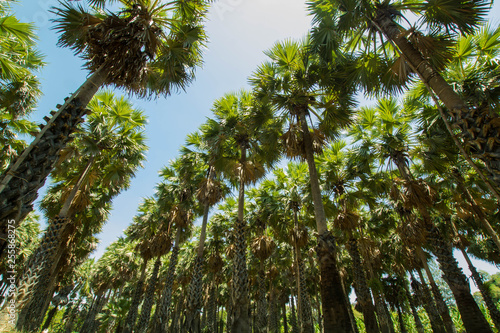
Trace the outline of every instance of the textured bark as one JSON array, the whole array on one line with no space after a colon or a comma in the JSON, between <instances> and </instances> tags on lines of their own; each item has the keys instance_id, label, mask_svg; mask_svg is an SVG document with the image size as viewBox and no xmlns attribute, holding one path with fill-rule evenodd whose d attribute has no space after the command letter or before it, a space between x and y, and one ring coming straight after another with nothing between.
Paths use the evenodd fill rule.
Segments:
<instances>
[{"instance_id":1,"label":"textured bark","mask_svg":"<svg viewBox=\"0 0 500 333\"><path fill-rule=\"evenodd\" d=\"M193 270L193 274L189 286L189 292L185 309L183 328L184 332L196 333L200 332L200 323L199 319L202 305L202 291L203 287L202 280L203 257L197 256L194 265Z\"/></svg>"},{"instance_id":2,"label":"textured bark","mask_svg":"<svg viewBox=\"0 0 500 333\"><path fill-rule=\"evenodd\" d=\"M207 328L206 332L209 333L215 333L216 331L217 322L216 309L216 297L217 299L216 291L216 287L214 282L212 282L212 283L209 290L209 295L207 307L206 312L207 310Z\"/></svg>"},{"instance_id":3,"label":"textured bark","mask_svg":"<svg viewBox=\"0 0 500 333\"><path fill-rule=\"evenodd\" d=\"M383 333L392 333L393 329L392 325L392 321L388 317L386 312L385 309L384 301L379 291L373 289L373 293L375 305L375 309L377 314L380 331Z\"/></svg>"},{"instance_id":4,"label":"textured bark","mask_svg":"<svg viewBox=\"0 0 500 333\"><path fill-rule=\"evenodd\" d=\"M147 286L145 295L144 300L141 311L141 315L138 322L136 333L144 332L147 330L150 319L150 315L152 306L154 301L154 293L156 289L157 279L158 281L158 275L159 269L161 265L161 260L160 255L155 262L153 271Z\"/></svg>"},{"instance_id":5,"label":"textured bark","mask_svg":"<svg viewBox=\"0 0 500 333\"><path fill-rule=\"evenodd\" d=\"M70 136L76 129L78 124L83 121L83 117L87 113L86 106L107 77L104 73L97 71L75 92L48 122L42 129L33 142L16 160L2 176L0 183L0 233L4 232L7 226L7 221L15 218L17 225L33 208L33 203L38 195L38 191L44 184L46 179L52 170L61 149L71 140Z\"/></svg>"},{"instance_id":6,"label":"textured bark","mask_svg":"<svg viewBox=\"0 0 500 333\"><path fill-rule=\"evenodd\" d=\"M96 296L87 314L84 322L79 332L82 333L91 333L95 332L94 327L95 327L96 319L97 314L101 311L106 301L104 293L101 293Z\"/></svg>"},{"instance_id":7,"label":"textured bark","mask_svg":"<svg viewBox=\"0 0 500 333\"><path fill-rule=\"evenodd\" d=\"M256 327L255 331L258 333L262 333L266 332L267 324L267 308L266 293L265 274L263 266L259 272L258 278L259 292L257 298L256 322Z\"/></svg>"},{"instance_id":8,"label":"textured bark","mask_svg":"<svg viewBox=\"0 0 500 333\"><path fill-rule=\"evenodd\" d=\"M277 304L278 302L275 288L271 285L270 289L269 307L268 328L268 333L277 333L279 327L278 323Z\"/></svg>"},{"instance_id":9,"label":"textured bark","mask_svg":"<svg viewBox=\"0 0 500 333\"><path fill-rule=\"evenodd\" d=\"M56 251L58 247L62 232L69 219L57 217L53 219L43 237L38 251L28 265L20 280L20 290L18 298L19 306L22 307L16 326L18 330L23 330L31 331L39 328L43 319L41 312L44 307L46 299L46 287L49 283L51 265L56 255Z\"/></svg>"},{"instance_id":10,"label":"textured bark","mask_svg":"<svg viewBox=\"0 0 500 333\"><path fill-rule=\"evenodd\" d=\"M363 270L363 266L356 239L351 239L348 249L352 260L352 264L354 281L354 287L358 302L361 307L365 325L366 333L376 333L380 332L376 318L375 311L370 290L367 283L367 279L364 271Z\"/></svg>"},{"instance_id":11,"label":"textured bark","mask_svg":"<svg viewBox=\"0 0 500 333\"><path fill-rule=\"evenodd\" d=\"M430 87L443 103L446 107L453 121L453 125L461 130L461 136L465 143L471 150L473 156L481 159L489 172L489 177L499 190L500 186L500 117L493 112L490 112L487 105L482 105L474 108L468 106L446 81L414 47L406 38L399 28L387 12L383 10L379 10L374 22L389 39L397 46L407 62L414 68L425 83Z\"/></svg>"},{"instance_id":12,"label":"textured bark","mask_svg":"<svg viewBox=\"0 0 500 333\"><path fill-rule=\"evenodd\" d=\"M466 277L463 273L456 260L453 256L451 245L446 243L437 228L433 227L429 232L428 241L431 245L439 263L440 267L443 272L443 277L452 291L458 307L462 320L467 331L472 332L492 332L492 330L471 294L468 282Z\"/></svg>"},{"instance_id":13,"label":"textured bark","mask_svg":"<svg viewBox=\"0 0 500 333\"><path fill-rule=\"evenodd\" d=\"M124 328L123 333L132 333L134 328L139 306L141 301L141 298L143 294L143 289L147 264L147 260L144 260L142 265L140 277L138 282L137 282L135 291L133 295L130 307L124 324Z\"/></svg>"},{"instance_id":14,"label":"textured bark","mask_svg":"<svg viewBox=\"0 0 500 333\"><path fill-rule=\"evenodd\" d=\"M167 275L164 288L156 308L155 313L153 317L153 332L164 333L167 331L167 325L169 320L169 316L172 296L172 288L175 275L176 268L178 261L179 249L180 229L177 229L175 244L171 253Z\"/></svg>"}]
</instances>

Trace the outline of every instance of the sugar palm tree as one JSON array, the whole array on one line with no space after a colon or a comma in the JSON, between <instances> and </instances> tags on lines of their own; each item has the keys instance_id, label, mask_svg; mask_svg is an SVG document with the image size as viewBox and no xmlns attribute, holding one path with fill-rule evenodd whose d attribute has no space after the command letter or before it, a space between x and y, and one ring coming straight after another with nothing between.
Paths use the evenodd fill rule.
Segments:
<instances>
[{"instance_id":1,"label":"sugar palm tree","mask_svg":"<svg viewBox=\"0 0 500 333\"><path fill-rule=\"evenodd\" d=\"M338 57L327 66L323 66L316 55L309 53L306 42L301 43L290 41L276 43L267 53L269 60L257 69L250 79L259 98L270 101L286 122L288 128L282 138L286 155L290 157L300 157L307 161L318 236L318 254L321 267L321 285L322 305L326 331L335 330L342 332L351 332L352 326L347 307L345 293L342 287L335 256L335 240L328 229L314 158L314 154L320 151L325 137L332 138L336 136L339 130L350 123L350 108L353 102L351 84L345 79L346 75L342 57ZM311 133L307 118L318 117L318 123Z\"/></svg>"},{"instance_id":2,"label":"sugar palm tree","mask_svg":"<svg viewBox=\"0 0 500 333\"><path fill-rule=\"evenodd\" d=\"M460 135L471 154L480 159L486 166L489 178L496 187L496 192L500 186L500 165L497 159L489 157L497 155L500 148L498 144L498 112L491 109L492 104L485 100L477 104L455 90L453 86L440 74L453 55L452 40L458 34L466 35L471 33L483 22L491 1L461 1L457 3L436 3L432 1L413 2L409 1L385 1L376 0L360 3L349 0L338 0L328 3L321 0L310 1L310 7L322 36L336 35L340 34L347 37L352 49L359 45L365 53L372 54L382 48L385 52L381 55L372 55L372 71L386 77L389 70L393 71L404 87L414 74L424 83L427 89L448 109L440 115L446 121L460 129ZM393 66L385 66L385 72L380 73L376 63L378 58L384 58ZM404 13L419 13L416 24L410 24ZM324 37L321 42L332 45L328 37ZM404 27L405 21L409 26Z\"/></svg>"},{"instance_id":3,"label":"sugar palm tree","mask_svg":"<svg viewBox=\"0 0 500 333\"><path fill-rule=\"evenodd\" d=\"M270 166L278 157L278 150L275 145L281 127L278 121L273 120L271 110L265 103L259 103L248 91L242 91L236 94L227 94L214 102L213 111L216 119L208 119L205 125L201 127L202 134L213 156L217 156L217 162L214 166L216 171L220 172L238 188L238 213L233 232L235 253L233 259L234 269L232 283L232 292L233 312L231 326L235 332L247 332L250 328L250 323L248 317L248 277L246 261L246 238L244 212L245 186L255 182L264 175L266 167Z\"/></svg>"},{"instance_id":4,"label":"sugar palm tree","mask_svg":"<svg viewBox=\"0 0 500 333\"><path fill-rule=\"evenodd\" d=\"M83 58L87 68L92 74L87 80L54 114L52 118L46 117L47 122L31 145L23 152L2 176L0 183L0 226L4 227L7 218L13 218L19 221L32 209L32 203L36 199L38 189L42 186L61 150L70 141L70 136L77 128L87 111L86 107L100 86L111 85L124 88L142 97L148 97L161 95L166 96L177 90L183 90L194 78L194 69L200 62L200 48L204 39L204 33L201 25L206 9L206 1L175 1L164 5L159 1L147 0L119 1L124 7L120 12L104 14L98 10L88 10L81 5L73 6L67 3L61 3L60 7L52 9L56 15L56 30L60 32L59 44L70 48Z\"/></svg>"},{"instance_id":5,"label":"sugar palm tree","mask_svg":"<svg viewBox=\"0 0 500 333\"><path fill-rule=\"evenodd\" d=\"M127 237L132 241L137 240L138 242L136 249L142 259L142 261L139 278L135 286L135 290L127 317L125 321L124 332L132 332L134 329L139 306L143 297L143 291L146 278L146 271L149 260L156 258L153 271L147 289L150 293L148 301L151 302L151 290L150 286L153 285L152 291L156 282L158 271L161 264L161 256L170 250L170 245L168 235L166 231L168 227L162 220L157 220L157 208L155 198L146 198L139 208L139 215L134 217L134 223L129 226L126 231Z\"/></svg>"},{"instance_id":6,"label":"sugar palm tree","mask_svg":"<svg viewBox=\"0 0 500 333\"><path fill-rule=\"evenodd\" d=\"M451 250L451 246L432 220L430 208L434 200L432 196L432 190L426 182L420 178L415 178L409 166L410 162L408 145L409 141L409 128L404 118L401 114L395 100L386 99L379 101L376 107L380 121L374 121L372 129L377 133L378 139L377 148L381 154L382 159L388 158L390 162L394 164L402 178L403 190L399 190L394 186L390 197L402 202L404 207L409 210L413 209L419 213L423 221L423 227L426 231L426 241L430 246L437 257L445 279L453 293L465 327L472 331L476 330L491 331L490 327L474 300L466 283L466 278L453 255Z\"/></svg>"},{"instance_id":7,"label":"sugar palm tree","mask_svg":"<svg viewBox=\"0 0 500 333\"><path fill-rule=\"evenodd\" d=\"M144 143L143 129L146 119L140 110L135 110L127 100L115 98L112 93L106 92L98 95L90 104L93 112L89 117L89 121L75 139L71 146L66 148L60 164L55 170L54 179L57 183L51 188L43 207L47 209L47 216L51 220L37 252L26 266L21 281L31 286L25 291L24 306L18 323L19 327L26 325L37 325L36 319L44 316L36 314L40 311L44 313L45 307L38 304L46 297L40 296L52 292L51 288L55 287L56 270L63 253L69 248L65 244L71 241L72 236L79 232L77 226L86 219L87 207L98 209L107 206L109 201L127 187L137 168L141 165L146 147ZM91 228L89 224L82 230L96 233L100 227ZM102 226L106 218L89 223ZM31 323L24 323L24 318L30 318ZM103 214L94 214L94 218L98 218Z\"/></svg>"}]
</instances>

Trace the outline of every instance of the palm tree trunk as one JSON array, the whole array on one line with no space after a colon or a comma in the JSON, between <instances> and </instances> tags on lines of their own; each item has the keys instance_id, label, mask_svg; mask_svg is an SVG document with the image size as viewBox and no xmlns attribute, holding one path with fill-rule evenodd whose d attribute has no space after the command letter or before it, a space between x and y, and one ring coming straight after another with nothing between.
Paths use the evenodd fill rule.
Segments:
<instances>
[{"instance_id":1,"label":"palm tree trunk","mask_svg":"<svg viewBox=\"0 0 500 333\"><path fill-rule=\"evenodd\" d=\"M147 330L150 319L150 315L152 306L154 301L154 293L156 289L156 286L158 278L158 274L161 264L161 256L158 256L155 262L153 271L148 283L146 290L144 301L141 311L141 315L138 322L136 332L141 333L139 332L144 332Z\"/></svg>"},{"instance_id":2,"label":"palm tree trunk","mask_svg":"<svg viewBox=\"0 0 500 333\"><path fill-rule=\"evenodd\" d=\"M70 136L76 129L78 124L83 121L83 116L88 112L85 108L106 78L105 72L99 69L91 76L85 82L59 109L51 119L45 118L49 121L42 129L30 146L25 149L22 153L3 175L0 184L0 234L7 226L7 220L14 219L18 225L29 212L33 210L33 203L38 196L37 191L43 186L57 159L59 151L71 140Z\"/></svg>"},{"instance_id":3,"label":"palm tree trunk","mask_svg":"<svg viewBox=\"0 0 500 333\"><path fill-rule=\"evenodd\" d=\"M428 61L424 59L419 51L414 48L392 19L390 13L386 13L382 8L377 14L376 20L371 22L395 44L405 59L423 80L434 92L444 104L452 117L454 126L460 128L462 137L467 145L471 147L474 156L480 158L484 163L489 173L489 177L498 190L500 186L500 127L499 116L489 111L487 107L481 107L474 109L468 106L446 81L432 66Z\"/></svg>"},{"instance_id":4,"label":"palm tree trunk","mask_svg":"<svg viewBox=\"0 0 500 333\"><path fill-rule=\"evenodd\" d=\"M455 298L462 320L467 331L472 332L492 332L491 328L485 318L471 294L469 286L466 278L453 255L451 245L447 244L444 240L436 227L433 227L428 234L428 241L433 248L441 269L443 272L443 277L449 286Z\"/></svg>"},{"instance_id":5,"label":"palm tree trunk","mask_svg":"<svg viewBox=\"0 0 500 333\"><path fill-rule=\"evenodd\" d=\"M312 141L306 119L307 107L302 110L298 111L301 125L310 179L311 191L314 207L315 217L318 236L318 243L317 252L320 265L320 287L322 302L322 310L324 318L324 331L343 333L352 332L352 325L345 299L346 297L343 287L335 255L336 251L335 239L328 230L316 166L314 159Z\"/></svg>"},{"instance_id":6,"label":"palm tree trunk","mask_svg":"<svg viewBox=\"0 0 500 333\"><path fill-rule=\"evenodd\" d=\"M203 260L203 256L198 255L195 260L193 270L193 274L189 286L189 292L186 305L185 312L184 326L183 331L193 333L200 333L200 322L199 320L202 303L202 293L203 285L202 280Z\"/></svg>"},{"instance_id":7,"label":"palm tree trunk","mask_svg":"<svg viewBox=\"0 0 500 333\"><path fill-rule=\"evenodd\" d=\"M245 181L244 166L246 163L246 147L243 143L241 146L241 169L239 177L240 182L239 186L238 209L238 213L237 220L234 227L234 235L235 253L233 259L232 299L233 305L232 304L231 329L232 333L247 333L250 329L250 323L248 315L249 299L249 288L248 275L246 263L246 223L244 220L244 211Z\"/></svg>"},{"instance_id":8,"label":"palm tree trunk","mask_svg":"<svg viewBox=\"0 0 500 333\"><path fill-rule=\"evenodd\" d=\"M139 305L141 301L141 297L143 293L143 287L145 279L147 263L147 260L143 260L143 264L142 264L140 277L136 285L136 287L127 316L125 322L124 329L123 333L132 333L133 329L134 329Z\"/></svg>"},{"instance_id":9,"label":"palm tree trunk","mask_svg":"<svg viewBox=\"0 0 500 333\"><path fill-rule=\"evenodd\" d=\"M18 297L19 304L25 304L17 322L18 329L24 328L28 330L32 330L40 326L45 315L47 302L47 295L51 296L50 292L55 284L55 276L53 273L61 255L57 253L63 236L64 229L70 221L69 216L69 211L72 203L84 181L87 177L96 157L92 156L88 161L86 166L62 207L58 215L50 222L39 246L27 263L26 268L20 279L21 293L22 297Z\"/></svg>"},{"instance_id":10,"label":"palm tree trunk","mask_svg":"<svg viewBox=\"0 0 500 333\"><path fill-rule=\"evenodd\" d=\"M262 260L260 263L260 269L258 275L258 279L259 289L257 298L256 323L256 327L255 331L258 333L265 333L267 325L267 310L266 293L265 274L264 267L264 263Z\"/></svg>"},{"instance_id":11,"label":"palm tree trunk","mask_svg":"<svg viewBox=\"0 0 500 333\"><path fill-rule=\"evenodd\" d=\"M414 320L417 333L425 333L423 325L421 320L418 314L413 297L410 292L406 284L407 283L403 283L403 287L406 294L406 296L408 300L412 314Z\"/></svg>"},{"instance_id":12,"label":"palm tree trunk","mask_svg":"<svg viewBox=\"0 0 500 333\"><path fill-rule=\"evenodd\" d=\"M417 270L420 278L420 283L415 279L410 272L412 282L411 283L416 296L417 297L427 313L430 321L433 332L440 333L446 333L446 330L430 292L427 287L421 271Z\"/></svg>"},{"instance_id":13,"label":"palm tree trunk","mask_svg":"<svg viewBox=\"0 0 500 333\"><path fill-rule=\"evenodd\" d=\"M169 262L169 266L167 271L167 275L165 285L158 304L157 304L154 316L153 331L160 333L166 333L169 317L172 295L172 288L175 276L176 267L177 265L179 252L180 250L179 245L181 232L181 228L177 228L176 234L175 243L172 250Z\"/></svg>"},{"instance_id":14,"label":"palm tree trunk","mask_svg":"<svg viewBox=\"0 0 500 333\"><path fill-rule=\"evenodd\" d=\"M376 333L380 332L376 318L375 311L369 287L368 286L366 276L364 272L358 247L357 239L352 239L349 244L348 248L352 261L354 284L353 282L357 298L362 310L366 332L369 333Z\"/></svg>"},{"instance_id":15,"label":"palm tree trunk","mask_svg":"<svg viewBox=\"0 0 500 333\"><path fill-rule=\"evenodd\" d=\"M457 333L455 326L449 313L449 309L444 300L434 279L430 270L427 263L427 260L421 247L419 247L415 250L417 250L419 256L422 263L430 284L432 293L433 293L437 308L445 326L447 333Z\"/></svg>"},{"instance_id":16,"label":"palm tree trunk","mask_svg":"<svg viewBox=\"0 0 500 333\"><path fill-rule=\"evenodd\" d=\"M467 262L470 272L471 271L473 279L481 294L488 310L491 318L496 328L500 331L500 312L487 289L484 285L482 278L471 261L467 253L464 248L460 245L460 249L464 257Z\"/></svg>"},{"instance_id":17,"label":"palm tree trunk","mask_svg":"<svg viewBox=\"0 0 500 333\"><path fill-rule=\"evenodd\" d=\"M274 287L273 287L271 282L270 292L269 305L268 327L268 333L276 333L278 332L277 319L277 307L276 305L278 300L277 299L276 291Z\"/></svg>"},{"instance_id":18,"label":"palm tree trunk","mask_svg":"<svg viewBox=\"0 0 500 333\"><path fill-rule=\"evenodd\" d=\"M212 282L210 286L208 302L206 311L207 313L207 333L216 333L217 317L216 310L217 306L216 297L216 291L215 282Z\"/></svg>"}]
</instances>

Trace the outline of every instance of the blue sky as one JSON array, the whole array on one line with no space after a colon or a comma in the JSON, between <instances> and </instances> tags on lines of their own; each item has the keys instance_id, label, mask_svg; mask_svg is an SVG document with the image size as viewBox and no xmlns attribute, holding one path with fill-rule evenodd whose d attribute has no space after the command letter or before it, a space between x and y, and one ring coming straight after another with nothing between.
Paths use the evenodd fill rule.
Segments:
<instances>
[{"instance_id":1,"label":"blue sky","mask_svg":"<svg viewBox=\"0 0 500 333\"><path fill-rule=\"evenodd\" d=\"M186 135L196 130L210 114L212 102L226 93L248 87L247 78L252 72L266 57L262 52L272 46L275 41L287 38L303 38L310 27L310 18L306 15L305 0L219 0L212 5L206 27L210 41L204 55L204 67L197 71L196 81L183 93L151 101L132 100L135 106L144 110L149 118L147 133L149 149L144 169L138 172L129 189L118 196L113 203L113 212L99 237L102 242L94 255L98 257L102 254L106 246L116 239L130 223L142 198L153 194L155 184L159 182L158 171L178 155L178 148L183 144ZM81 68L82 62L70 50L57 47L57 34L49 28L53 25L49 20L54 16L48 12L51 6L57 6L58 0L24 0L14 7L15 14L24 22L34 22L38 28L39 42L39 49L46 57L47 65L39 75L42 83L43 96L40 100L32 119L38 122L83 83L88 73ZM490 15L493 19L493 23L499 24L500 5L496 3ZM491 266L479 263L479 268L493 272L497 270Z\"/></svg>"}]
</instances>

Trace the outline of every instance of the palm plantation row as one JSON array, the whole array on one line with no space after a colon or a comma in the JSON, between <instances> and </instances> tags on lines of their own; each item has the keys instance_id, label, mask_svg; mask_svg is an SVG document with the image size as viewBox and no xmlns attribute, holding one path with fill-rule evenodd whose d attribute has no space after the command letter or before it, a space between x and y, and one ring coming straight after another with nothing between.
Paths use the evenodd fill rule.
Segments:
<instances>
[{"instance_id":1,"label":"palm plantation row","mask_svg":"<svg viewBox=\"0 0 500 333\"><path fill-rule=\"evenodd\" d=\"M1 226L5 235L8 220L15 219L23 236L36 235L31 206L50 172L54 182L41 204L49 224L39 242L24 246L18 261L19 281L17 329L29 332L56 325L60 331L103 332L297 331L352 332L436 331L492 332L500 327L500 313L469 260L470 269L484 300L477 303L470 291L467 279L453 256L453 248L497 264L500 241L497 235L499 180L498 43L500 30L481 25L489 5L486 1L396 3L372 1L310 1L308 5L314 24L305 40L278 42L264 54L269 58L248 77L252 90L229 93L214 102L211 116L197 131L188 136L179 157L161 171L162 180L152 197L145 199L124 237L112 244L97 262L87 257L95 249L96 235L107 219L112 199L126 188L145 155L143 113L110 92L95 93L102 84L125 88L138 96L167 95L192 81L205 38L202 26L208 3L200 1L177 1L163 6L159 1L120 1L127 8L115 15L101 11L109 2L93 0L93 11L63 3L54 10L61 45L73 48L85 61L93 76L48 119L32 144L16 157L15 152L1 158L9 164L0 181ZM451 297L446 302L430 267L436 259ZM361 92L378 99L373 107L358 107L355 100ZM11 127L23 113L3 106ZM7 301L7 259L3 259L3 295ZM412 27L403 14L408 11L422 13ZM350 304L351 287L356 295L355 311ZM192 226L197 217L202 220L199 227Z\"/></svg>"}]
</instances>

